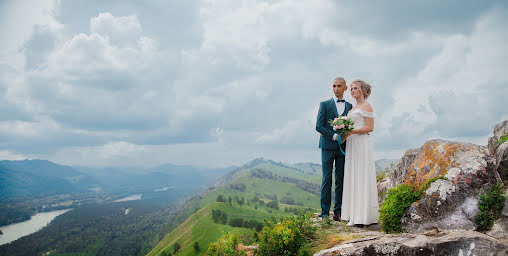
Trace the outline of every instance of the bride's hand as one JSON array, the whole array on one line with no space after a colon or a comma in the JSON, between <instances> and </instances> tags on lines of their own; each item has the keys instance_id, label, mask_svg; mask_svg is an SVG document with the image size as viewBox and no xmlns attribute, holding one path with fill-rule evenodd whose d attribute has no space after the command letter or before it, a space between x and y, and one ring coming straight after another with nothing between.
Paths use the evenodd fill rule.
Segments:
<instances>
[{"instance_id":1,"label":"bride's hand","mask_svg":"<svg viewBox=\"0 0 508 256\"><path fill-rule=\"evenodd\" d=\"M341 139L341 144L344 143L344 142L350 134L345 134Z\"/></svg>"}]
</instances>

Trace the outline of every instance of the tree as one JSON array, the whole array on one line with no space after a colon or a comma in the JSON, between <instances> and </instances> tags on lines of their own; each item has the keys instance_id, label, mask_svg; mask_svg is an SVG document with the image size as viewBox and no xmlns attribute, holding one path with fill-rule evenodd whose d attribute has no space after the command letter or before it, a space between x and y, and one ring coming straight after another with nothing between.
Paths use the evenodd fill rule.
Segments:
<instances>
[{"instance_id":1,"label":"tree","mask_svg":"<svg viewBox=\"0 0 508 256\"><path fill-rule=\"evenodd\" d=\"M174 245L174 250L173 251L175 254L179 252L181 248L181 246L177 241Z\"/></svg>"},{"instance_id":2,"label":"tree","mask_svg":"<svg viewBox=\"0 0 508 256\"><path fill-rule=\"evenodd\" d=\"M228 198L228 202L231 207L232 204L232 199L230 195Z\"/></svg>"},{"instance_id":3,"label":"tree","mask_svg":"<svg viewBox=\"0 0 508 256\"><path fill-rule=\"evenodd\" d=\"M222 214L220 216L221 223L225 225L227 222L227 214L224 212L222 212Z\"/></svg>"},{"instance_id":4,"label":"tree","mask_svg":"<svg viewBox=\"0 0 508 256\"><path fill-rule=\"evenodd\" d=\"M194 249L197 254L200 250L200 247L198 242L195 242L194 245Z\"/></svg>"},{"instance_id":5,"label":"tree","mask_svg":"<svg viewBox=\"0 0 508 256\"><path fill-rule=\"evenodd\" d=\"M266 204L267 207L275 209L279 209L278 202L277 200L273 200Z\"/></svg>"},{"instance_id":6,"label":"tree","mask_svg":"<svg viewBox=\"0 0 508 256\"><path fill-rule=\"evenodd\" d=\"M219 194L217 197L216 201L219 202L226 202L226 200L222 194Z\"/></svg>"},{"instance_id":7,"label":"tree","mask_svg":"<svg viewBox=\"0 0 508 256\"><path fill-rule=\"evenodd\" d=\"M235 219L231 219L229 225L233 227L243 227L244 225L244 220L241 218L233 218Z\"/></svg>"}]
</instances>

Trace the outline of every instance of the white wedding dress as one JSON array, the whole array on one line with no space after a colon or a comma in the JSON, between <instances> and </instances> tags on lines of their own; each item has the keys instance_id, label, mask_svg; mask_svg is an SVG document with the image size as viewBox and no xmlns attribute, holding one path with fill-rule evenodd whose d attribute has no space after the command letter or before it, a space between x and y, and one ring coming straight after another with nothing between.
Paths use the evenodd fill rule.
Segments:
<instances>
[{"instance_id":1,"label":"white wedding dress","mask_svg":"<svg viewBox=\"0 0 508 256\"><path fill-rule=\"evenodd\" d=\"M341 219L349 221L348 225L357 224L362 224L366 225L379 222L379 209L377 188L376 181L376 175L373 152L372 148L369 142L369 135L365 134L358 135L354 134L347 137L344 172L343 195L341 211ZM363 127L365 123L364 117L374 118L374 113L365 111L361 109L355 109L349 112L347 116L353 120L355 129Z\"/></svg>"}]
</instances>

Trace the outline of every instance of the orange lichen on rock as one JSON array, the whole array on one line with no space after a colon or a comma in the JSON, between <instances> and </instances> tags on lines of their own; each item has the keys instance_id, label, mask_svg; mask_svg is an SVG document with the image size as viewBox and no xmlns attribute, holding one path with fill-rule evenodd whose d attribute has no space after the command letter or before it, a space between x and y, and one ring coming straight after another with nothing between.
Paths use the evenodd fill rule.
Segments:
<instances>
[{"instance_id":1,"label":"orange lichen on rock","mask_svg":"<svg viewBox=\"0 0 508 256\"><path fill-rule=\"evenodd\" d=\"M409 168L404 179L404 183L412 184L418 190L424 183L431 178L433 178L446 175L449 169L455 167L459 167L459 164L455 160L455 155L456 151L469 150L473 147L457 143L441 143L438 141L428 141L422 148L422 150L417 157L409 167Z\"/></svg>"}]
</instances>

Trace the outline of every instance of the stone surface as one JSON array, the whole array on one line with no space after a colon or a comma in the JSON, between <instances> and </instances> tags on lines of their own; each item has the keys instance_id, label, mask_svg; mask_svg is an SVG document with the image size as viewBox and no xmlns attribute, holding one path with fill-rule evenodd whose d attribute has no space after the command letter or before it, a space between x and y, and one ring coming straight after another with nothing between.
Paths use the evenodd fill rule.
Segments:
<instances>
[{"instance_id":1,"label":"stone surface","mask_svg":"<svg viewBox=\"0 0 508 256\"><path fill-rule=\"evenodd\" d=\"M497 147L498 147L498 142L500 138L503 134L508 132L508 120L506 120L502 122L493 126L493 132L494 136L489 138L488 141L488 146L489 152L491 156L495 156Z\"/></svg>"},{"instance_id":2,"label":"stone surface","mask_svg":"<svg viewBox=\"0 0 508 256\"><path fill-rule=\"evenodd\" d=\"M391 188L396 186L400 184L404 181L406 173L410 166L421 151L421 149L408 149L403 156L397 166L397 169L391 174L389 178L390 180L390 186L387 188Z\"/></svg>"},{"instance_id":3,"label":"stone surface","mask_svg":"<svg viewBox=\"0 0 508 256\"><path fill-rule=\"evenodd\" d=\"M382 181L377 183L378 199L379 204L382 205L383 202L386 197L386 194L388 190L390 187L391 182L390 177L386 177L385 180Z\"/></svg>"},{"instance_id":4,"label":"stone surface","mask_svg":"<svg viewBox=\"0 0 508 256\"><path fill-rule=\"evenodd\" d=\"M416 234L384 235L380 236L373 236L342 243L330 249L324 250L314 254L315 256L340 255L508 255L508 246L506 243L475 231L457 231L439 232L431 232Z\"/></svg>"},{"instance_id":5,"label":"stone surface","mask_svg":"<svg viewBox=\"0 0 508 256\"><path fill-rule=\"evenodd\" d=\"M421 232L435 228L447 230L454 229L460 229L471 230L475 228L474 217L478 211L477 204L477 197L480 190L497 182L493 168L493 162L486 147L467 143L463 143L440 140L432 140L427 142L419 149L408 150L402 158L397 170L389 177L391 181L390 188L403 183L411 184L417 189L421 188L431 178L443 177L447 179L439 179L431 184L426 190L421 200L416 201L406 210L405 215L401 220L403 228L409 232Z\"/></svg>"},{"instance_id":6,"label":"stone surface","mask_svg":"<svg viewBox=\"0 0 508 256\"><path fill-rule=\"evenodd\" d=\"M500 145L496 150L496 170L500 177L503 181L508 181L508 141Z\"/></svg>"}]
</instances>

